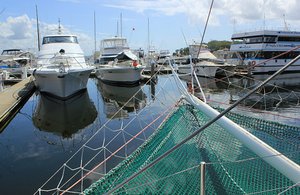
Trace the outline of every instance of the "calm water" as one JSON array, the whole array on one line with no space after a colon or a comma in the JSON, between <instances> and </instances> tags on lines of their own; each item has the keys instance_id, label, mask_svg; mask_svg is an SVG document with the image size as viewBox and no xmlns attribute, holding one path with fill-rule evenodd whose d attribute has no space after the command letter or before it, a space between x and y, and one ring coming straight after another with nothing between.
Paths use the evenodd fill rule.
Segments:
<instances>
[{"instance_id":1,"label":"calm water","mask_svg":"<svg viewBox=\"0 0 300 195\"><path fill-rule=\"evenodd\" d=\"M70 158L110 117L114 116L114 120L106 127L110 130L100 135L94 142L106 143L109 150L114 151L128 139L129 134L135 134L145 126L144 122L150 123L164 108L173 104L180 94L177 90L177 85L170 76L158 76L158 82L155 86L145 85L127 88L107 85L95 79L89 79L87 92L73 98L65 102L56 100L50 97L35 93L6 128L0 134L0 178L1 194L32 194ZM278 90L278 88L254 95L235 110L249 115L249 107L252 116L262 117L294 125L300 125L300 93L300 89L294 87L288 90ZM249 91L243 88L251 86L251 82L238 79L217 82L212 79L202 79L201 82L205 88L206 97L211 104L225 107ZM147 108L142 120L134 121L130 131L119 135L117 129L124 126L128 121L133 120L136 115L143 108ZM127 154L135 150L155 130L153 129L144 133L140 138L125 149ZM104 168L106 172L120 162L123 158L117 158L108 162ZM126 103L129 98L135 94L134 99L126 104L124 108L119 114L115 114L118 109ZM157 120L157 125L163 120ZM115 140L110 144L108 140Z\"/></svg>"}]
</instances>

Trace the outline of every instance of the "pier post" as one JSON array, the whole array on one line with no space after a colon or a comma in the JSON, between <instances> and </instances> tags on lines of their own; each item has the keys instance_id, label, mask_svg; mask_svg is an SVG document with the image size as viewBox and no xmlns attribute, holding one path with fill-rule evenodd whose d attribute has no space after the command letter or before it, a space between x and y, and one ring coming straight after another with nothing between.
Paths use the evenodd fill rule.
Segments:
<instances>
[{"instance_id":1,"label":"pier post","mask_svg":"<svg viewBox=\"0 0 300 195\"><path fill-rule=\"evenodd\" d=\"M24 79L27 78L27 67L22 67L22 77L20 78Z\"/></svg>"},{"instance_id":2,"label":"pier post","mask_svg":"<svg viewBox=\"0 0 300 195\"><path fill-rule=\"evenodd\" d=\"M200 167L200 195L205 195L205 170L206 166L205 162L201 162L200 165L199 169Z\"/></svg>"},{"instance_id":3,"label":"pier post","mask_svg":"<svg viewBox=\"0 0 300 195\"><path fill-rule=\"evenodd\" d=\"M155 63L152 59L150 62L151 68L151 79L153 77L155 70Z\"/></svg>"},{"instance_id":4,"label":"pier post","mask_svg":"<svg viewBox=\"0 0 300 195\"><path fill-rule=\"evenodd\" d=\"M3 82L3 73L1 73L0 76L0 91L1 93L4 89Z\"/></svg>"}]
</instances>

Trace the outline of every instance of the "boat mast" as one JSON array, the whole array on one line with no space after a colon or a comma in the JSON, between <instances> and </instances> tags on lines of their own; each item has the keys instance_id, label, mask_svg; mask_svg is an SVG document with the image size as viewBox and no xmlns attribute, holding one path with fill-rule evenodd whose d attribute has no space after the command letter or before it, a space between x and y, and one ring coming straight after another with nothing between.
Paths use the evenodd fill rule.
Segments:
<instances>
[{"instance_id":1,"label":"boat mast","mask_svg":"<svg viewBox=\"0 0 300 195\"><path fill-rule=\"evenodd\" d=\"M120 15L120 37L122 37L122 12Z\"/></svg>"},{"instance_id":2,"label":"boat mast","mask_svg":"<svg viewBox=\"0 0 300 195\"><path fill-rule=\"evenodd\" d=\"M96 42L97 44L96 37L96 15L94 10L94 62L96 59Z\"/></svg>"},{"instance_id":3,"label":"boat mast","mask_svg":"<svg viewBox=\"0 0 300 195\"><path fill-rule=\"evenodd\" d=\"M210 16L212 8L214 1L215 0L212 0L209 11L205 25L205 26L201 40L197 56L196 55L197 59L200 53L201 49L201 48L205 34L207 26Z\"/></svg>"},{"instance_id":4,"label":"boat mast","mask_svg":"<svg viewBox=\"0 0 300 195\"><path fill-rule=\"evenodd\" d=\"M284 30L289 31L289 28L285 18L285 14L283 14L284 26Z\"/></svg>"},{"instance_id":5,"label":"boat mast","mask_svg":"<svg viewBox=\"0 0 300 195\"><path fill-rule=\"evenodd\" d=\"M37 28L37 39L38 47L38 51L40 51L40 35L39 26L38 11L37 4L36 7L36 20L37 24L36 22Z\"/></svg>"},{"instance_id":6,"label":"boat mast","mask_svg":"<svg viewBox=\"0 0 300 195\"><path fill-rule=\"evenodd\" d=\"M148 20L148 57L150 53L150 32L149 21L149 17Z\"/></svg>"},{"instance_id":7,"label":"boat mast","mask_svg":"<svg viewBox=\"0 0 300 195\"><path fill-rule=\"evenodd\" d=\"M119 34L119 22L117 20L117 31L116 35L118 38Z\"/></svg>"},{"instance_id":8,"label":"boat mast","mask_svg":"<svg viewBox=\"0 0 300 195\"><path fill-rule=\"evenodd\" d=\"M264 13L263 20L263 30L267 30L265 28L265 18L266 20L265 15L265 0L263 2L263 8L264 12L262 13Z\"/></svg>"}]
</instances>

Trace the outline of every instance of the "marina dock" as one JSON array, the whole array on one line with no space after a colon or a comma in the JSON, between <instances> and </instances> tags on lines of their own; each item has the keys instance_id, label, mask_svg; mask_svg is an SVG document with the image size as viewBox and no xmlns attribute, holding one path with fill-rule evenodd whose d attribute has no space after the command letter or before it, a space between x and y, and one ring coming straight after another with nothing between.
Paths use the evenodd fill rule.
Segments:
<instances>
[{"instance_id":1,"label":"marina dock","mask_svg":"<svg viewBox=\"0 0 300 195\"><path fill-rule=\"evenodd\" d=\"M8 124L10 120L26 102L30 96L31 96L34 91L34 84L32 78L33 77L29 77L1 92L0 95L0 133L4 128L7 124Z\"/></svg>"}]
</instances>

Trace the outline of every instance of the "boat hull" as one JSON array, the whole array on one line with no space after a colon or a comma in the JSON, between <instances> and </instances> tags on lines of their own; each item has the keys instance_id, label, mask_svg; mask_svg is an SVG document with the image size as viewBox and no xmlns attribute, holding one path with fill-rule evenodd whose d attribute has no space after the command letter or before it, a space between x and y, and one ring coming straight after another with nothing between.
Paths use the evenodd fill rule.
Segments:
<instances>
[{"instance_id":1,"label":"boat hull","mask_svg":"<svg viewBox=\"0 0 300 195\"><path fill-rule=\"evenodd\" d=\"M119 67L121 68L113 67L109 68L105 67L99 67L96 71L96 75L98 79L102 80L104 82L111 84L118 84L130 85L139 84L141 77L141 73L144 68L142 67Z\"/></svg>"},{"instance_id":2,"label":"boat hull","mask_svg":"<svg viewBox=\"0 0 300 195\"><path fill-rule=\"evenodd\" d=\"M87 69L69 70L68 72L64 73L60 73L57 71L49 71L37 70L33 72L33 75L35 79L34 83L39 91L42 92L50 94L59 98L66 99L71 97L77 93L85 89L86 89L87 82L90 74L93 69L91 68L85 68Z\"/></svg>"},{"instance_id":3,"label":"boat hull","mask_svg":"<svg viewBox=\"0 0 300 195\"><path fill-rule=\"evenodd\" d=\"M228 77L233 76L234 72L235 66L201 66L196 65L194 68L195 68L195 72L197 76L210 78L214 78L220 76L224 76ZM190 74L191 72L191 67L188 63L188 65L182 65L178 66L178 73L181 74Z\"/></svg>"}]
</instances>

